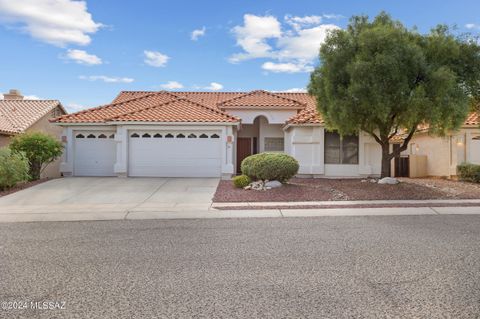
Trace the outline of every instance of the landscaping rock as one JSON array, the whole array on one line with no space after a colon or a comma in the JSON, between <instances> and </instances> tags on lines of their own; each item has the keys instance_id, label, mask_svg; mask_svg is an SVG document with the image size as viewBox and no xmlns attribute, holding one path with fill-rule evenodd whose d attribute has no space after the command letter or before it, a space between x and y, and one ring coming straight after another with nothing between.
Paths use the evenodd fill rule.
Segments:
<instances>
[{"instance_id":1,"label":"landscaping rock","mask_svg":"<svg viewBox=\"0 0 480 319\"><path fill-rule=\"evenodd\" d=\"M278 181L274 180L272 181L268 181L265 183L265 187L274 188L282 187L282 183Z\"/></svg>"},{"instance_id":2,"label":"landscaping rock","mask_svg":"<svg viewBox=\"0 0 480 319\"><path fill-rule=\"evenodd\" d=\"M252 186L250 185L248 185L244 187L244 190L251 190L252 188Z\"/></svg>"},{"instance_id":3,"label":"landscaping rock","mask_svg":"<svg viewBox=\"0 0 480 319\"><path fill-rule=\"evenodd\" d=\"M255 181L250 184L251 188L251 189L256 190L265 190L265 185L263 181Z\"/></svg>"},{"instance_id":4,"label":"landscaping rock","mask_svg":"<svg viewBox=\"0 0 480 319\"><path fill-rule=\"evenodd\" d=\"M379 180L378 179L378 184L387 184L394 185L399 183L399 180L395 178L389 177L385 177L383 178Z\"/></svg>"},{"instance_id":5,"label":"landscaping rock","mask_svg":"<svg viewBox=\"0 0 480 319\"><path fill-rule=\"evenodd\" d=\"M372 183L377 183L377 180L375 179L370 179L369 181Z\"/></svg>"}]
</instances>

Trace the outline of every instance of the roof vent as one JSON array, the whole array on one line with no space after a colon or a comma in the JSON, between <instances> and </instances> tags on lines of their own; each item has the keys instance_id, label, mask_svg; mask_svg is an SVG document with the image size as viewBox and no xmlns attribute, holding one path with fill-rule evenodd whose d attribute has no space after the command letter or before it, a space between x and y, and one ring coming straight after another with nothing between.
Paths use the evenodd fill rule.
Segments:
<instances>
[{"instance_id":1,"label":"roof vent","mask_svg":"<svg viewBox=\"0 0 480 319\"><path fill-rule=\"evenodd\" d=\"M7 100L23 100L24 96L21 94L19 90L14 89L10 89L8 93L4 93L4 99Z\"/></svg>"}]
</instances>

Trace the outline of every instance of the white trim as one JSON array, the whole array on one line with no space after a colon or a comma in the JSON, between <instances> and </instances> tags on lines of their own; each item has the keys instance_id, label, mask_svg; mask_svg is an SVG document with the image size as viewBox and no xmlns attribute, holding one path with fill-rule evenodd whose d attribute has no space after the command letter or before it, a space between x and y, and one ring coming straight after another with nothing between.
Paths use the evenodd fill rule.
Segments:
<instances>
[{"instance_id":1,"label":"white trim","mask_svg":"<svg viewBox=\"0 0 480 319\"><path fill-rule=\"evenodd\" d=\"M284 131L291 127L324 127L324 125L322 124L286 124L283 129Z\"/></svg>"}]
</instances>

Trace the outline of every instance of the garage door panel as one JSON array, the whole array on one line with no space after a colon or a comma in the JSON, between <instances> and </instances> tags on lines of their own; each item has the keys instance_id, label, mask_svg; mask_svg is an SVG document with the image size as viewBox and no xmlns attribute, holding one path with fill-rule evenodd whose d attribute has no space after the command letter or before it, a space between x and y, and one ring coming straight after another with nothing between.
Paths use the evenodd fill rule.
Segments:
<instances>
[{"instance_id":1,"label":"garage door panel","mask_svg":"<svg viewBox=\"0 0 480 319\"><path fill-rule=\"evenodd\" d=\"M220 132L213 133L183 131L181 132L162 133L156 132L131 132L129 136L140 136L138 137L130 137L129 142L129 176L137 176L174 177L219 177L221 170L221 146L219 138L211 138L212 133L219 136ZM154 138L155 134L160 134L163 138ZM203 134L209 138L198 138ZM165 138L166 135L173 136L173 138ZM189 138L186 136L195 136L195 138ZM151 137L142 137L144 134ZM186 137L176 137L180 135Z\"/></svg>"},{"instance_id":2,"label":"garage door panel","mask_svg":"<svg viewBox=\"0 0 480 319\"><path fill-rule=\"evenodd\" d=\"M116 154L116 146L113 137L113 132L104 132L83 131L74 133L75 139L74 176L114 176L114 166Z\"/></svg>"}]
</instances>

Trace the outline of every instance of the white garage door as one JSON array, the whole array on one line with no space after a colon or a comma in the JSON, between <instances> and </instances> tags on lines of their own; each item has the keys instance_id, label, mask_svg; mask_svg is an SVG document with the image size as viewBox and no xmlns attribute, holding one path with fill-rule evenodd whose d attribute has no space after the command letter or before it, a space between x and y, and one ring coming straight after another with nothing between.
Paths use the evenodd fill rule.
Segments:
<instances>
[{"instance_id":1,"label":"white garage door","mask_svg":"<svg viewBox=\"0 0 480 319\"><path fill-rule=\"evenodd\" d=\"M220 132L196 131L129 131L129 176L173 177L219 177L221 174L221 151Z\"/></svg>"},{"instance_id":2,"label":"white garage door","mask_svg":"<svg viewBox=\"0 0 480 319\"><path fill-rule=\"evenodd\" d=\"M74 135L75 142L74 173L75 176L114 176L114 166L116 154L116 146L113 132L91 131L77 131Z\"/></svg>"},{"instance_id":3,"label":"white garage door","mask_svg":"<svg viewBox=\"0 0 480 319\"><path fill-rule=\"evenodd\" d=\"M470 158L471 163L476 164L480 164L480 135L477 135L473 137L470 144L470 151L471 153Z\"/></svg>"}]
</instances>

